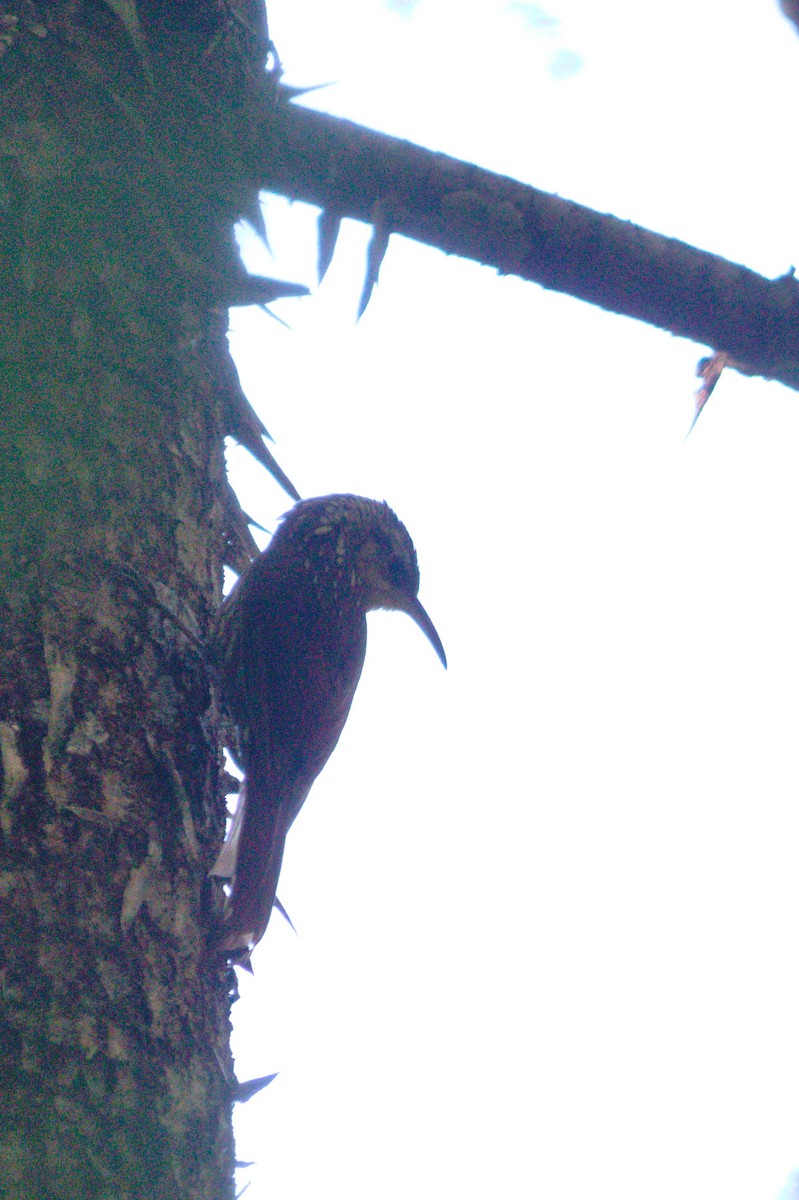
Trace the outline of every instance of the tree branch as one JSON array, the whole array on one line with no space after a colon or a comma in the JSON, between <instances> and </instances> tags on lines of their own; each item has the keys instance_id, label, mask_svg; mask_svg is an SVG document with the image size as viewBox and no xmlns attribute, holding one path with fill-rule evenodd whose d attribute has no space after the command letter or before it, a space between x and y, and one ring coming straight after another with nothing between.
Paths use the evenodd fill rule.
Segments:
<instances>
[{"instance_id":1,"label":"tree branch","mask_svg":"<svg viewBox=\"0 0 799 1200\"><path fill-rule=\"evenodd\" d=\"M617 313L632 317L725 353L730 365L747 374L767 376L799 389L799 285L791 273L772 281L722 258L464 162L287 102L279 106L279 119L269 127L273 140L268 148L261 186L322 207L330 214L380 224L407 237L562 292Z\"/></svg>"}]
</instances>

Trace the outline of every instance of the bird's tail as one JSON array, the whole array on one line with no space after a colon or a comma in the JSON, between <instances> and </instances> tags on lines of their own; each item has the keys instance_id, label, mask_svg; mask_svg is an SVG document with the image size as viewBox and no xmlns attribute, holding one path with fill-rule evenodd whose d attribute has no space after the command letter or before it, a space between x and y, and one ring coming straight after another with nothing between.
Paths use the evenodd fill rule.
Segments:
<instances>
[{"instance_id":1,"label":"bird's tail","mask_svg":"<svg viewBox=\"0 0 799 1200\"><path fill-rule=\"evenodd\" d=\"M209 874L230 881L231 888L224 910L219 949L227 955L246 958L265 933L275 901L287 830L281 821L268 818L269 805L262 802L256 780L252 778L242 787L230 832Z\"/></svg>"}]
</instances>

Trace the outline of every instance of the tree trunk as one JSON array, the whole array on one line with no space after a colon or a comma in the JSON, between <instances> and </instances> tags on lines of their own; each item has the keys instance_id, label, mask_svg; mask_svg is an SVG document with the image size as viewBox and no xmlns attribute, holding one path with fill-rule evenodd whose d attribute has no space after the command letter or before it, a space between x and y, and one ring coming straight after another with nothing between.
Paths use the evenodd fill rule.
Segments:
<instances>
[{"instance_id":1,"label":"tree trunk","mask_svg":"<svg viewBox=\"0 0 799 1200\"><path fill-rule=\"evenodd\" d=\"M215 2L174 5L132 6L95 2L48 5L46 25L26 2L0 18L0 337L2 408L0 435L0 998L0 1196L21 1199L232 1197L231 1066L228 1046L230 983L210 941L214 901L206 876L223 834L218 744L204 643L218 601L229 527L222 443L236 381L226 344L226 304L240 277L231 231L234 217L256 202L255 144L262 146L275 92L263 70L266 32L227 14Z\"/></svg>"}]
</instances>

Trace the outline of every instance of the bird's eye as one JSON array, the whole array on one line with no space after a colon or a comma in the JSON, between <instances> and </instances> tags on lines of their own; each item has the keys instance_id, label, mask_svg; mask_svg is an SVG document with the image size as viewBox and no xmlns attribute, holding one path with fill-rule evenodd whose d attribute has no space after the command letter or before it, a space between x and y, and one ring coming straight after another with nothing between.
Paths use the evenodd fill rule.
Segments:
<instances>
[{"instance_id":1,"label":"bird's eye","mask_svg":"<svg viewBox=\"0 0 799 1200\"><path fill-rule=\"evenodd\" d=\"M410 571L406 562L402 559L398 557L393 557L389 560L388 567L388 577L392 586L399 590L412 590L411 585Z\"/></svg>"}]
</instances>

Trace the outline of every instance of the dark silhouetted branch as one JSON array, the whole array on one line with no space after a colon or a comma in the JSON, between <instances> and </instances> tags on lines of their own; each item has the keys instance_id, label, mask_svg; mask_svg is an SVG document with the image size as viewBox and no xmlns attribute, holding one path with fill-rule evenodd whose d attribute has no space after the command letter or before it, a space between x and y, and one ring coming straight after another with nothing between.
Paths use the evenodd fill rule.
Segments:
<instances>
[{"instance_id":1,"label":"dark silhouetted branch","mask_svg":"<svg viewBox=\"0 0 799 1200\"><path fill-rule=\"evenodd\" d=\"M451 254L462 256L655 326L725 353L728 364L747 374L767 376L799 389L799 287L791 272L773 281L717 256L478 167L340 119L286 103L273 129L262 181L264 188L318 205L334 216L388 224L391 230Z\"/></svg>"}]
</instances>

